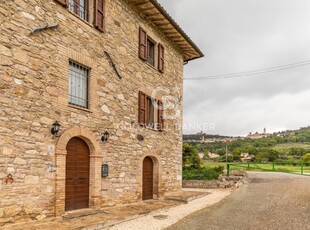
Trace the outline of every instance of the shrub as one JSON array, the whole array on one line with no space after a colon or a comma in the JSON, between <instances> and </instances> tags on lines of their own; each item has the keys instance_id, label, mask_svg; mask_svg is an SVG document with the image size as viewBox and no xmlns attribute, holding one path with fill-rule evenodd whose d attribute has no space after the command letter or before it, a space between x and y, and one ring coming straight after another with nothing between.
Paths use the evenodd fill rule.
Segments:
<instances>
[{"instance_id":1,"label":"shrub","mask_svg":"<svg viewBox=\"0 0 310 230\"><path fill-rule=\"evenodd\" d=\"M304 155L301 159L301 161L306 163L306 166L309 166L310 164L310 153L308 153Z\"/></svg>"},{"instance_id":2,"label":"shrub","mask_svg":"<svg viewBox=\"0 0 310 230\"><path fill-rule=\"evenodd\" d=\"M184 168L183 173L183 179L186 180L210 180L217 179L219 175L223 173L224 167L225 166L211 167L205 167L207 166L196 169L198 168L188 167Z\"/></svg>"}]
</instances>

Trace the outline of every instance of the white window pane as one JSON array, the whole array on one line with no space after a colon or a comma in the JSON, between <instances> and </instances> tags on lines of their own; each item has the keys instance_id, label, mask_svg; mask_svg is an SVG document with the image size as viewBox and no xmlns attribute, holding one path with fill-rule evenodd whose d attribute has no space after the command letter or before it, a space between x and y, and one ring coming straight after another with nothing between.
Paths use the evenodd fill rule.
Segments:
<instances>
[{"instance_id":1,"label":"white window pane","mask_svg":"<svg viewBox=\"0 0 310 230\"><path fill-rule=\"evenodd\" d=\"M74 12L74 3L75 5L74 0L69 0L68 5L69 10L73 12Z\"/></svg>"}]
</instances>

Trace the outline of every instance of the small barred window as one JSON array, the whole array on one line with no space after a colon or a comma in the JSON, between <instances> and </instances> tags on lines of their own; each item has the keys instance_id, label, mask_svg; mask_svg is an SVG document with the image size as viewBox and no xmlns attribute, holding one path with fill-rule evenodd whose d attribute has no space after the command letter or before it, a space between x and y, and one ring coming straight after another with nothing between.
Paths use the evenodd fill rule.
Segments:
<instances>
[{"instance_id":1,"label":"small barred window","mask_svg":"<svg viewBox=\"0 0 310 230\"><path fill-rule=\"evenodd\" d=\"M69 104L75 105L84 108L89 108L89 99L88 101L89 95L89 68L87 68L79 64L72 61L70 61L69 64Z\"/></svg>"}]
</instances>

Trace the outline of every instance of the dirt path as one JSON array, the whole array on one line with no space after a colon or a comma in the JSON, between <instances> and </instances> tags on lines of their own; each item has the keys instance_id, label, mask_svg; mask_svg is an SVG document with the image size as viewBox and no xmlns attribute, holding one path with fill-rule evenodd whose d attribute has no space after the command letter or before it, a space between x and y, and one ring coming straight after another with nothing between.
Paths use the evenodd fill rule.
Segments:
<instances>
[{"instance_id":1,"label":"dirt path","mask_svg":"<svg viewBox=\"0 0 310 230\"><path fill-rule=\"evenodd\" d=\"M213 230L222 229L220 230L233 229L243 230L253 229L258 230L263 229L269 230L273 229L302 230L310 230L310 177L279 173L256 173L249 173L248 182L237 192L228 197L222 201L210 207L203 209L192 214L167 229L170 230L190 230L197 229L201 230L208 229Z\"/></svg>"}]
</instances>

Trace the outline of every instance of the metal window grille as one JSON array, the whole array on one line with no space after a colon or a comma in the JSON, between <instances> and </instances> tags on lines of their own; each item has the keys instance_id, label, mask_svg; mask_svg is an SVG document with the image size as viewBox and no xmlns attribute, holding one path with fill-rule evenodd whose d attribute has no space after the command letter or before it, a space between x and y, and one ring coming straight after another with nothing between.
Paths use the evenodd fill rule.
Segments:
<instances>
[{"instance_id":1,"label":"metal window grille","mask_svg":"<svg viewBox=\"0 0 310 230\"><path fill-rule=\"evenodd\" d=\"M69 104L70 104L85 108L89 108L89 99L88 101L89 95L89 69L85 67L74 62L70 61L69 64Z\"/></svg>"},{"instance_id":2,"label":"metal window grille","mask_svg":"<svg viewBox=\"0 0 310 230\"><path fill-rule=\"evenodd\" d=\"M88 21L88 0L69 0L68 5L68 7L70 11L75 13L76 14L81 18L87 21Z\"/></svg>"}]
</instances>

